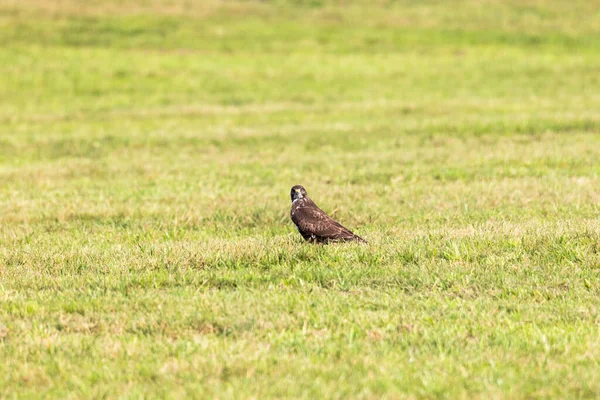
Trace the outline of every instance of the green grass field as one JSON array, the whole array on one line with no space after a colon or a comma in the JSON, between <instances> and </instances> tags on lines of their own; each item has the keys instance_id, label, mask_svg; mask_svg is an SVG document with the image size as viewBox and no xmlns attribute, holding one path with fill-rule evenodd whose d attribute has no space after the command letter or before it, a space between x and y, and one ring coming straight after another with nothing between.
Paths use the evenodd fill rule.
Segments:
<instances>
[{"instance_id":1,"label":"green grass field","mask_svg":"<svg viewBox=\"0 0 600 400\"><path fill-rule=\"evenodd\" d=\"M600 4L597 0L323 1L114 0L0 0L0 398L454 398L597 398L600 394ZM321 246L304 243L289 219L289 189L302 183L317 204L371 243Z\"/></svg>"}]
</instances>

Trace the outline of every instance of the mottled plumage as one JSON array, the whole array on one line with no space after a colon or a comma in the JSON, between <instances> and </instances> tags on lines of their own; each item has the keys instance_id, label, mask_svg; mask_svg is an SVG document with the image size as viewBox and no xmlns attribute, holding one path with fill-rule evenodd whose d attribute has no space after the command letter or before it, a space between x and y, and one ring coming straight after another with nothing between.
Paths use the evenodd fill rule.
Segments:
<instances>
[{"instance_id":1,"label":"mottled plumage","mask_svg":"<svg viewBox=\"0 0 600 400\"><path fill-rule=\"evenodd\" d=\"M307 195L305 188L299 185L295 185L291 190L291 198L292 202L291 213L291 218L298 230L305 240L312 242L325 243L329 242L354 241L367 242L331 218L314 203Z\"/></svg>"}]
</instances>

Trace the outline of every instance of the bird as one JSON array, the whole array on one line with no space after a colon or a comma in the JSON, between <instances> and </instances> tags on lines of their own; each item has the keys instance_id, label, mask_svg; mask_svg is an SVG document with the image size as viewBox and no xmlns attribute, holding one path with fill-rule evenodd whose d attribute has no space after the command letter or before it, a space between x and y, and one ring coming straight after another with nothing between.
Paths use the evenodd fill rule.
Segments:
<instances>
[{"instance_id":1,"label":"bird","mask_svg":"<svg viewBox=\"0 0 600 400\"><path fill-rule=\"evenodd\" d=\"M299 232L306 241L313 243L345 242L352 241L367 243L364 239L355 234L331 218L312 201L307 195L306 189L300 185L296 185L291 188L291 198L292 202L290 216L296 227Z\"/></svg>"}]
</instances>

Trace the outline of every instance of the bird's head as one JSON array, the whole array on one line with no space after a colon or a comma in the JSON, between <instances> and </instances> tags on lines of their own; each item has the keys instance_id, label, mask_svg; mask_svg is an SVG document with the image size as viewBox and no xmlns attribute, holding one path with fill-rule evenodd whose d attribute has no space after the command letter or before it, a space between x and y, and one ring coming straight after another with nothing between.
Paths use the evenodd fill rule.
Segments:
<instances>
[{"instance_id":1,"label":"bird's head","mask_svg":"<svg viewBox=\"0 0 600 400\"><path fill-rule=\"evenodd\" d=\"M300 185L296 185L292 187L291 192L291 199L293 203L296 200L301 199L305 197L307 197L307 193L304 187Z\"/></svg>"}]
</instances>

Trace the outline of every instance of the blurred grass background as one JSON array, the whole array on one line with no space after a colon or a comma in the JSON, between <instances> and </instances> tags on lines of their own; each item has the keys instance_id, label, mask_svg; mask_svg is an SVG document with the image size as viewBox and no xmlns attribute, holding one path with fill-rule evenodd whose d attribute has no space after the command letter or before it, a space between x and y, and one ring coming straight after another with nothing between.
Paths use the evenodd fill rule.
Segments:
<instances>
[{"instance_id":1,"label":"blurred grass background","mask_svg":"<svg viewBox=\"0 0 600 400\"><path fill-rule=\"evenodd\" d=\"M231 1L1 0L0 5L0 354L0 397L256 397L355 398L452 397L596 397L599 392L600 333L598 326L600 100L600 3L596 1ZM369 246L309 246L302 241L289 220L289 188L299 182L319 205L370 242Z\"/></svg>"}]
</instances>

